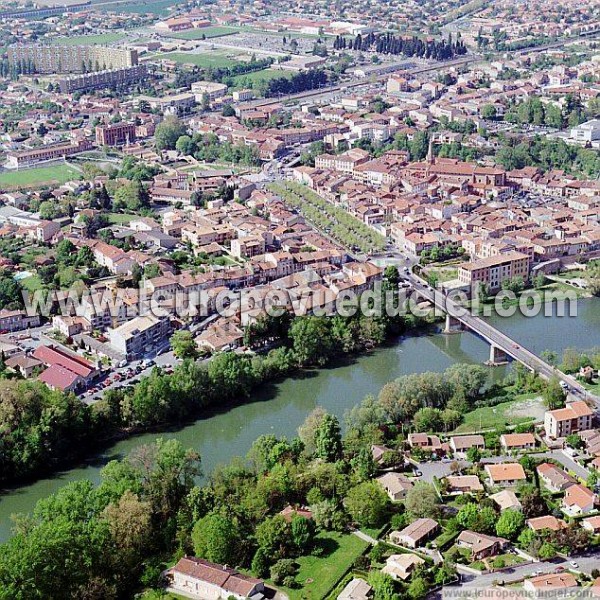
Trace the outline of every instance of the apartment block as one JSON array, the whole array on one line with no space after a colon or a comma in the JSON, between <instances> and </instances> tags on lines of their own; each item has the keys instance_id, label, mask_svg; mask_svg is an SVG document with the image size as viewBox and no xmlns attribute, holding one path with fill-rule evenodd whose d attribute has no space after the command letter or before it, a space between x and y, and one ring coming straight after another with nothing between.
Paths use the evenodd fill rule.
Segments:
<instances>
[{"instance_id":1,"label":"apartment block","mask_svg":"<svg viewBox=\"0 0 600 600\"><path fill-rule=\"evenodd\" d=\"M99 146L117 146L133 142L136 138L136 127L134 123L116 123L114 124L97 126L95 130L96 142Z\"/></svg>"},{"instance_id":2,"label":"apartment block","mask_svg":"<svg viewBox=\"0 0 600 600\"><path fill-rule=\"evenodd\" d=\"M568 402L565 408L545 412L544 428L547 436L554 439L564 437L576 432L587 430L592 428L593 416L593 412L584 401Z\"/></svg>"},{"instance_id":3,"label":"apartment block","mask_svg":"<svg viewBox=\"0 0 600 600\"><path fill-rule=\"evenodd\" d=\"M526 281L529 279L531 260L528 255L518 252L509 252L509 253L493 256L488 258L466 263L460 266L458 270L458 279L463 285L467 285L473 288L480 284L486 285L490 291L496 291L500 289L504 281L519 277Z\"/></svg>"},{"instance_id":4,"label":"apartment block","mask_svg":"<svg viewBox=\"0 0 600 600\"><path fill-rule=\"evenodd\" d=\"M106 70L83 73L60 79L58 82L62 93L72 93L76 91L88 91L96 89L111 88L125 88L136 84L147 77L147 69L146 65L135 65L135 66Z\"/></svg>"},{"instance_id":5,"label":"apartment block","mask_svg":"<svg viewBox=\"0 0 600 600\"><path fill-rule=\"evenodd\" d=\"M69 73L80 73L127 68L138 64L138 55L137 50L96 45L62 45L21 44L8 47L8 60L11 65L24 65L27 70L42 74Z\"/></svg>"},{"instance_id":6,"label":"apartment block","mask_svg":"<svg viewBox=\"0 0 600 600\"><path fill-rule=\"evenodd\" d=\"M32 165L43 162L55 160L60 160L72 155L90 150L93 146L89 140L80 140L75 143L65 143L51 144L34 148L30 150L9 152L5 166L10 169L15 169Z\"/></svg>"},{"instance_id":7,"label":"apartment block","mask_svg":"<svg viewBox=\"0 0 600 600\"><path fill-rule=\"evenodd\" d=\"M170 324L168 318L159 318L152 316L139 316L116 328L109 330L110 345L118 352L128 358L126 359L133 360L142 357L147 353L155 349L163 343L167 341L170 330Z\"/></svg>"}]
</instances>

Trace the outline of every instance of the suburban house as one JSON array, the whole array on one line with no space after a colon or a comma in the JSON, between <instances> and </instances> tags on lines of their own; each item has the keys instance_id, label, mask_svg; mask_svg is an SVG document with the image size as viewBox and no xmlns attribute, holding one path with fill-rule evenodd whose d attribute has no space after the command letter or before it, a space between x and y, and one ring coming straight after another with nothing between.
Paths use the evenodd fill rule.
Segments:
<instances>
[{"instance_id":1,"label":"suburban house","mask_svg":"<svg viewBox=\"0 0 600 600\"><path fill-rule=\"evenodd\" d=\"M573 433L590 429L592 426L593 416L593 412L584 401L568 402L565 408L558 409L551 411L546 411L545 416L544 424L546 435L550 438L555 439L565 437Z\"/></svg>"},{"instance_id":2,"label":"suburban house","mask_svg":"<svg viewBox=\"0 0 600 600\"><path fill-rule=\"evenodd\" d=\"M392 501L398 501L404 499L408 491L413 487L413 483L403 474L393 472L389 472L377 478L377 480L384 489Z\"/></svg>"},{"instance_id":3,"label":"suburban house","mask_svg":"<svg viewBox=\"0 0 600 600\"><path fill-rule=\"evenodd\" d=\"M338 596L336 600L368 600L372 595L372 587L367 582L360 578L353 578L346 586Z\"/></svg>"},{"instance_id":4,"label":"suburban house","mask_svg":"<svg viewBox=\"0 0 600 600\"><path fill-rule=\"evenodd\" d=\"M435 435L429 435L425 433L410 433L408 436L408 444L412 449L419 448L428 451L436 452L442 449L442 444L440 438Z\"/></svg>"},{"instance_id":5,"label":"suburban house","mask_svg":"<svg viewBox=\"0 0 600 600\"><path fill-rule=\"evenodd\" d=\"M486 535L467 530L461 532L456 541L457 547L469 549L471 553L471 559L474 561L499 554L509 542L504 539Z\"/></svg>"},{"instance_id":6,"label":"suburban house","mask_svg":"<svg viewBox=\"0 0 600 600\"><path fill-rule=\"evenodd\" d=\"M534 531L541 531L545 530L558 531L563 528L567 527L566 522L561 519L559 519L552 515L542 516L528 519L526 523L529 528Z\"/></svg>"},{"instance_id":7,"label":"suburban house","mask_svg":"<svg viewBox=\"0 0 600 600\"><path fill-rule=\"evenodd\" d=\"M578 586L577 581L571 573L567 572L560 573L550 573L524 580L523 587L525 591L536 594L542 594L545 592L554 592L571 588L575 588Z\"/></svg>"},{"instance_id":8,"label":"suburban house","mask_svg":"<svg viewBox=\"0 0 600 600\"><path fill-rule=\"evenodd\" d=\"M384 460L384 456L388 453L393 453L394 451L386 446L380 445L371 445L371 449L373 460L378 464L382 464Z\"/></svg>"},{"instance_id":9,"label":"suburban house","mask_svg":"<svg viewBox=\"0 0 600 600\"><path fill-rule=\"evenodd\" d=\"M291 522L293 518L297 516L302 517L306 519L310 520L314 517L311 510L304 508L295 508L289 505L279 512L279 515L283 517L286 521Z\"/></svg>"},{"instance_id":10,"label":"suburban house","mask_svg":"<svg viewBox=\"0 0 600 600\"><path fill-rule=\"evenodd\" d=\"M503 434L500 438L500 443L502 448L505 452L509 452L535 449L536 444L534 435L531 433L516 433L514 434Z\"/></svg>"},{"instance_id":11,"label":"suburban house","mask_svg":"<svg viewBox=\"0 0 600 600\"><path fill-rule=\"evenodd\" d=\"M522 511L522 505L515 493L511 490L503 490L499 492L490 496L490 499L494 501L501 511L508 510L508 509Z\"/></svg>"},{"instance_id":12,"label":"suburban house","mask_svg":"<svg viewBox=\"0 0 600 600\"><path fill-rule=\"evenodd\" d=\"M222 598L233 598L240 600L250 598L257 600L264 598L265 585L263 581L242 574L228 567L210 562L200 558L192 557L182 557L175 566L168 570L167 576L170 581L169 589L176 593L180 592L191 598L196 598L200 600L218 600Z\"/></svg>"},{"instance_id":13,"label":"suburban house","mask_svg":"<svg viewBox=\"0 0 600 600\"><path fill-rule=\"evenodd\" d=\"M485 470L489 478L492 485L497 485L505 487L513 486L523 481L526 481L526 475L522 466L518 463L506 463L502 464L497 464L485 465Z\"/></svg>"},{"instance_id":14,"label":"suburban house","mask_svg":"<svg viewBox=\"0 0 600 600\"><path fill-rule=\"evenodd\" d=\"M481 450L485 449L485 443L483 435L466 435L464 436L453 436L450 440L450 447L455 454L464 455L469 449L474 448Z\"/></svg>"},{"instance_id":15,"label":"suburban house","mask_svg":"<svg viewBox=\"0 0 600 600\"><path fill-rule=\"evenodd\" d=\"M386 564L382 571L382 572L389 575L396 580L407 580L415 568L420 565L425 564L425 561L419 557L413 554L396 554L391 556L386 560Z\"/></svg>"},{"instance_id":16,"label":"suburban house","mask_svg":"<svg viewBox=\"0 0 600 600\"><path fill-rule=\"evenodd\" d=\"M596 497L594 493L586 487L580 484L573 484L565 490L565 494L562 501L562 508L565 513L570 516L576 516L590 513L594 510L594 506L596 501Z\"/></svg>"},{"instance_id":17,"label":"suburban house","mask_svg":"<svg viewBox=\"0 0 600 600\"><path fill-rule=\"evenodd\" d=\"M448 493L460 494L464 493L484 491L484 488L477 475L451 475L446 478L448 485Z\"/></svg>"},{"instance_id":18,"label":"suburban house","mask_svg":"<svg viewBox=\"0 0 600 600\"><path fill-rule=\"evenodd\" d=\"M552 464L548 463L544 463L539 465L536 470L541 481L549 492L557 493L563 491L568 487L576 483L577 483L576 479L563 470Z\"/></svg>"},{"instance_id":19,"label":"suburban house","mask_svg":"<svg viewBox=\"0 0 600 600\"><path fill-rule=\"evenodd\" d=\"M439 525L435 520L428 518L420 518L415 521L402 530L391 532L390 539L393 543L412 548L416 548L423 545L423 543L429 540L439 529Z\"/></svg>"},{"instance_id":20,"label":"suburban house","mask_svg":"<svg viewBox=\"0 0 600 600\"><path fill-rule=\"evenodd\" d=\"M582 527L587 530L592 532L594 534L600 534L600 516L592 516L594 517L589 517L582 520L581 523Z\"/></svg>"}]
</instances>

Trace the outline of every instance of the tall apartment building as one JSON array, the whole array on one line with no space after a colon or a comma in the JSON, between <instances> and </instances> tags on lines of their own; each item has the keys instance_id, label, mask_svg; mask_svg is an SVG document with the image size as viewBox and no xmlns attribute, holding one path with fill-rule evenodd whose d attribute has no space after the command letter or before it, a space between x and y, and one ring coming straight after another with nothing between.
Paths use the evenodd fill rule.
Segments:
<instances>
[{"instance_id":1,"label":"tall apartment building","mask_svg":"<svg viewBox=\"0 0 600 600\"><path fill-rule=\"evenodd\" d=\"M26 72L33 72L43 74L70 73L83 73L127 68L138 65L138 53L136 49L119 48L96 45L63 45L20 44L8 47L8 59L10 64L21 65Z\"/></svg>"},{"instance_id":2,"label":"tall apartment building","mask_svg":"<svg viewBox=\"0 0 600 600\"><path fill-rule=\"evenodd\" d=\"M111 87L112 88L121 88L130 86L138 83L147 77L147 69L146 65L136 65L134 66L107 70L76 74L65 78L61 78L58 82L62 93L71 93L77 91L86 91Z\"/></svg>"},{"instance_id":3,"label":"tall apartment building","mask_svg":"<svg viewBox=\"0 0 600 600\"><path fill-rule=\"evenodd\" d=\"M461 284L470 286L472 288L480 284L486 285L490 291L496 291L500 289L504 281L519 277L526 281L529 277L531 259L528 255L518 252L510 252L498 255L463 264L458 268L458 278Z\"/></svg>"},{"instance_id":4,"label":"tall apartment building","mask_svg":"<svg viewBox=\"0 0 600 600\"><path fill-rule=\"evenodd\" d=\"M100 125L95 128L96 143L100 146L117 146L133 142L136 138L136 127L134 123L128 123L122 122L108 125Z\"/></svg>"}]
</instances>

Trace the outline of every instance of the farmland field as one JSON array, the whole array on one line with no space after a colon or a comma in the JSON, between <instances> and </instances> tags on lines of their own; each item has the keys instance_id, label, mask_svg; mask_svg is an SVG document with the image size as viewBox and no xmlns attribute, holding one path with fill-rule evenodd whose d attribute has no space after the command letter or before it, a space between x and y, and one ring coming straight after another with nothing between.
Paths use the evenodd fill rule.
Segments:
<instances>
[{"instance_id":1,"label":"farmland field","mask_svg":"<svg viewBox=\"0 0 600 600\"><path fill-rule=\"evenodd\" d=\"M72 179L78 179L81 175L76 169L67 164L58 164L56 165L17 171L4 172L0 173L0 187L15 187L46 183L56 183L61 184Z\"/></svg>"}]
</instances>

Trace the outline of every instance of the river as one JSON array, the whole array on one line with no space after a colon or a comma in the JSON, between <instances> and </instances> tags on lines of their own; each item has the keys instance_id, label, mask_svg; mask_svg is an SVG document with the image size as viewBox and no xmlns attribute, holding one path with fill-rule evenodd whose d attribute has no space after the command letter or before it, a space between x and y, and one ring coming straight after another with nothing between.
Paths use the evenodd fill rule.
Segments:
<instances>
[{"instance_id":1,"label":"river","mask_svg":"<svg viewBox=\"0 0 600 600\"><path fill-rule=\"evenodd\" d=\"M201 454L204 473L210 472L217 464L226 463L234 456L244 456L257 436L268 433L292 437L309 412L318 405L341 418L347 410L358 403L368 394L377 394L384 384L403 374L427 371L442 371L456 362L481 363L488 358L489 346L473 334L445 335L432 331L418 335L400 338L397 342L339 366L311 372L263 387L254 394L251 402L208 415L181 429L159 434L145 434L116 443L99 455L82 465L28 485L9 490L0 496L0 541L7 540L12 526L10 514L31 511L38 500L55 492L65 483L83 478L98 482L100 470L107 461L123 456L139 445L152 442L158 437L179 439L185 447L193 447ZM489 320L524 346L538 353L546 349L561 351L567 347L587 349L600 345L600 305L596 299L579 301L577 317L549 318L540 315L532 318L516 315L508 319L495 316ZM500 378L507 372L505 367L494 368L492 376Z\"/></svg>"}]
</instances>

